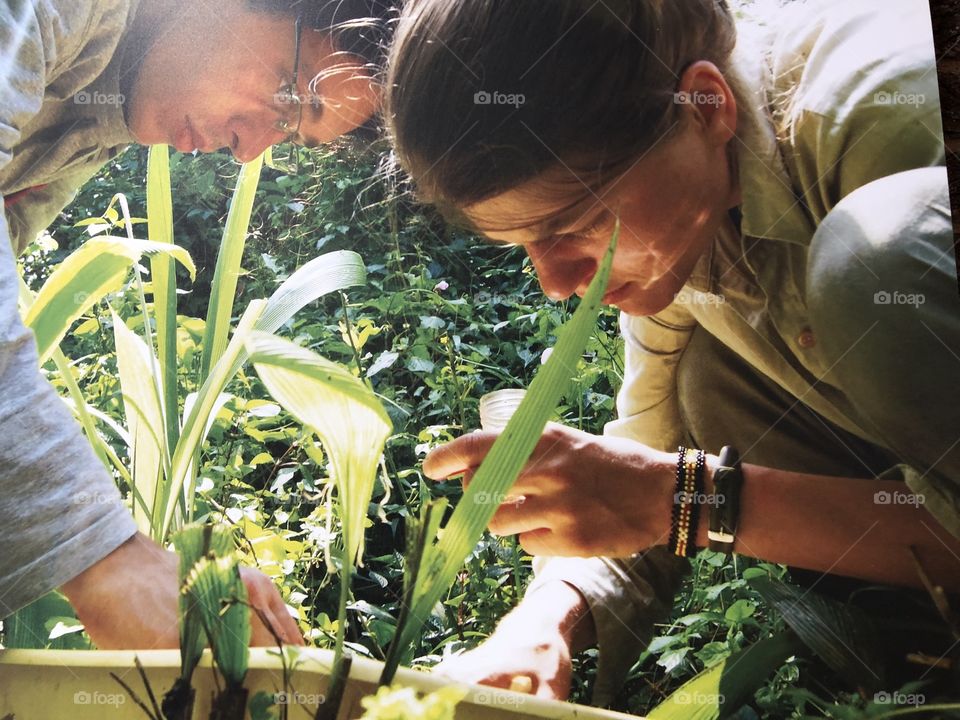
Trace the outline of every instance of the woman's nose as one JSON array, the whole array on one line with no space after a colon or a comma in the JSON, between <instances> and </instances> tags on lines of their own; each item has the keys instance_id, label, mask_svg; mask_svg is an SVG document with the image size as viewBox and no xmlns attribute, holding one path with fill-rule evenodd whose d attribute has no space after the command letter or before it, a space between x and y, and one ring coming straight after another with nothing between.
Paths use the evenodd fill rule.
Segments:
<instances>
[{"instance_id":1,"label":"woman's nose","mask_svg":"<svg viewBox=\"0 0 960 720\"><path fill-rule=\"evenodd\" d=\"M549 242L538 248L541 242L527 247L527 252L537 272L541 287L546 295L553 300L564 300L588 285L598 267L596 259L588 256L578 256L563 252L556 242Z\"/></svg>"}]
</instances>

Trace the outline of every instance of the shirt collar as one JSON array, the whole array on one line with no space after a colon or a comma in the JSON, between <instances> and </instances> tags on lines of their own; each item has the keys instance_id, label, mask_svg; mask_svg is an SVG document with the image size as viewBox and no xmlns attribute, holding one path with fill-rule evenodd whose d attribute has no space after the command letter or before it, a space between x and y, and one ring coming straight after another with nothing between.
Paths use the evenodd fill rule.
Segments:
<instances>
[{"instance_id":1,"label":"shirt collar","mask_svg":"<svg viewBox=\"0 0 960 720\"><path fill-rule=\"evenodd\" d=\"M733 257L746 252L747 242L743 238L757 238L808 246L815 231L815 225L793 185L783 160L781 145L778 141L771 107L773 94L785 91L772 83L773 74L760 46L752 45L752 52L739 46L731 61L742 79L748 96L737 99L757 109L754 113L739 113L737 133L733 140L737 154L737 170L741 186L740 229L725 222L705 253L700 257L686 283L690 288L703 292L720 293L714 268L718 243L733 243L738 249L731 248Z\"/></svg>"},{"instance_id":2,"label":"shirt collar","mask_svg":"<svg viewBox=\"0 0 960 720\"><path fill-rule=\"evenodd\" d=\"M137 143L127 124L124 109L131 98L125 97L123 103L114 103L105 105L102 112L98 113L98 120L103 147L113 147ZM121 97L121 74L129 71L128 62L125 55L126 44L122 38L106 69L90 86L91 91L95 90L106 96ZM126 30L129 31L139 5L139 0L129 0L126 24Z\"/></svg>"},{"instance_id":3,"label":"shirt collar","mask_svg":"<svg viewBox=\"0 0 960 720\"><path fill-rule=\"evenodd\" d=\"M772 109L774 95L788 90L775 85L772 72L765 56L747 59L737 52L733 61L745 81L748 97L741 99L758 110L754 113L741 113L735 140L742 199L742 218L741 231L744 236L782 241L808 246L815 231L815 224L809 215L800 195L788 173L782 155L784 148L777 139Z\"/></svg>"}]
</instances>

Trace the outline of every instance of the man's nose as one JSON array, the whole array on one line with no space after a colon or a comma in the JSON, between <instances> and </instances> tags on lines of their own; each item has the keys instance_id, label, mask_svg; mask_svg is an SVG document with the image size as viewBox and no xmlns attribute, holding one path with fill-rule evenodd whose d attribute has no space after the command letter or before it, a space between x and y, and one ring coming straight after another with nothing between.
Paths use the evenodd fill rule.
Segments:
<instances>
[{"instance_id":1,"label":"man's nose","mask_svg":"<svg viewBox=\"0 0 960 720\"><path fill-rule=\"evenodd\" d=\"M242 163L247 163L257 158L272 145L282 141L282 135L271 126L256 127L245 123L241 124L237 123L231 130L230 137L230 149L235 159Z\"/></svg>"},{"instance_id":2,"label":"man's nose","mask_svg":"<svg viewBox=\"0 0 960 720\"><path fill-rule=\"evenodd\" d=\"M546 295L553 300L565 300L582 288L586 288L598 268L596 258L564 252L557 242L549 242L540 247L541 242L527 247L527 252L537 272L541 287Z\"/></svg>"}]
</instances>

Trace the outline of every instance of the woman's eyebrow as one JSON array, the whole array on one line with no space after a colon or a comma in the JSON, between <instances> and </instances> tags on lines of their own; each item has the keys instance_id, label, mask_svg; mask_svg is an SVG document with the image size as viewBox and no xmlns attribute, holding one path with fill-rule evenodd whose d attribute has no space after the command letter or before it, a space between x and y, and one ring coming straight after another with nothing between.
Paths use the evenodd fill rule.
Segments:
<instances>
[{"instance_id":1,"label":"woman's eyebrow","mask_svg":"<svg viewBox=\"0 0 960 720\"><path fill-rule=\"evenodd\" d=\"M586 228L596 224L601 217L608 212L607 206L596 200L586 211L579 212L576 207L548 218L533 229L538 241L550 238L558 234L575 234L578 227Z\"/></svg>"}]
</instances>

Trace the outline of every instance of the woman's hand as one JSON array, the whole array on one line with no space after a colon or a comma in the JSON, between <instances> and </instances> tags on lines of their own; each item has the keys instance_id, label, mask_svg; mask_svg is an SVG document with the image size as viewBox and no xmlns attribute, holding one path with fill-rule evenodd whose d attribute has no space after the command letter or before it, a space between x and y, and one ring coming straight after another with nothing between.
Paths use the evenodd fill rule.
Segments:
<instances>
[{"instance_id":1,"label":"woman's hand","mask_svg":"<svg viewBox=\"0 0 960 720\"><path fill-rule=\"evenodd\" d=\"M101 649L146 649L179 647L178 595L179 591L178 556L161 548L144 535L138 533L98 563L63 585L62 590L72 604L91 639ZM258 610L286 644L304 645L303 637L271 580L258 570L242 567L241 576L247 589L249 605ZM274 646L277 642L257 613L252 613L251 646Z\"/></svg>"},{"instance_id":2,"label":"woman's hand","mask_svg":"<svg viewBox=\"0 0 960 720\"><path fill-rule=\"evenodd\" d=\"M516 678L529 678L530 693L542 698L564 700L569 696L572 676L572 664L570 648L559 633L543 633L536 637L526 633L519 635L513 632L497 631L479 647L443 661L433 671L456 681L474 684L480 684L503 689L512 689Z\"/></svg>"},{"instance_id":3,"label":"woman's hand","mask_svg":"<svg viewBox=\"0 0 960 720\"><path fill-rule=\"evenodd\" d=\"M492 636L475 649L443 661L433 671L458 681L510 689L518 678L529 679L530 693L542 698L565 700L569 697L572 674L572 654L595 644L595 630L588 606L580 592L566 582L557 580L545 583L527 594L518 606L501 621Z\"/></svg>"},{"instance_id":4,"label":"woman's hand","mask_svg":"<svg viewBox=\"0 0 960 720\"><path fill-rule=\"evenodd\" d=\"M478 496L474 500L496 502L500 506L490 523L490 531L498 535L517 534L524 549L533 555L623 557L667 542L673 501L675 455L654 450L637 442L618 438L593 435L556 424L549 424L528 463L507 496L498 498ZM431 452L424 461L424 471L430 478L443 479L462 474L471 477L497 438L497 433L475 431Z\"/></svg>"}]
</instances>

